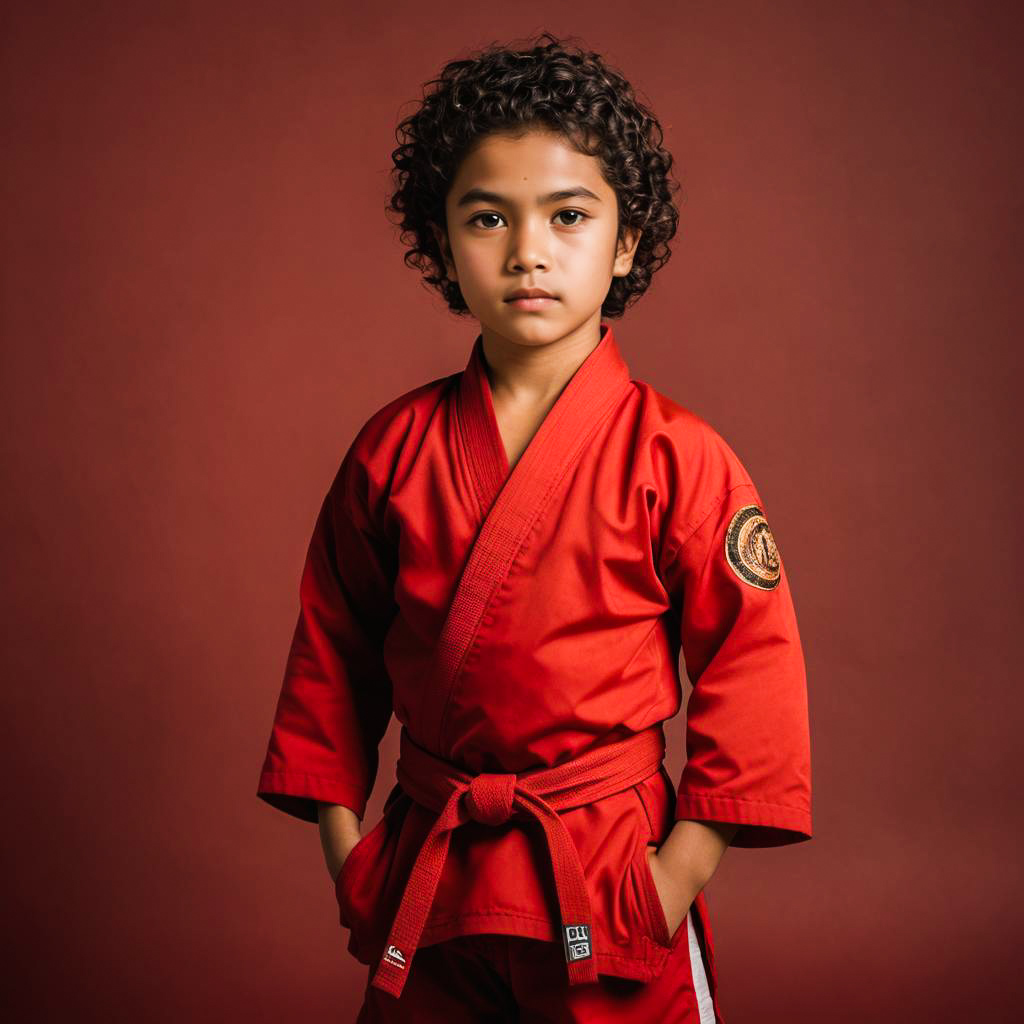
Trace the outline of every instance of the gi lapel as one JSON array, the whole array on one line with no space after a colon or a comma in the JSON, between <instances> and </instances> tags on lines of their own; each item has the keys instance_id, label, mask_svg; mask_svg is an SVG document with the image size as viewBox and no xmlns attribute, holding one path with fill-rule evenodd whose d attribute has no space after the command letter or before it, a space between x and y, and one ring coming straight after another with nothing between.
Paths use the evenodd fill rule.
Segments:
<instances>
[{"instance_id":1,"label":"gi lapel","mask_svg":"<svg viewBox=\"0 0 1024 1024\"><path fill-rule=\"evenodd\" d=\"M565 476L628 391L630 372L620 354L610 325L602 323L603 337L564 388L510 474L495 415L483 358L482 335L477 335L468 365L461 376L456 397L456 414L481 509L482 523L463 570L438 641L436 689L424 704L424 736L431 738L440 756L448 756L443 733L452 692L491 600L530 533L532 527Z\"/></svg>"}]
</instances>

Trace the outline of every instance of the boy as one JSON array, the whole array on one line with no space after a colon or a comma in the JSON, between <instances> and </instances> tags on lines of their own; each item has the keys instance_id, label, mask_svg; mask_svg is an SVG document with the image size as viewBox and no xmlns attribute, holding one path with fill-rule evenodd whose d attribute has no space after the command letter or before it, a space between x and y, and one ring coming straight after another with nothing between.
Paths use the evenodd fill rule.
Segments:
<instances>
[{"instance_id":1,"label":"boy","mask_svg":"<svg viewBox=\"0 0 1024 1024\"><path fill-rule=\"evenodd\" d=\"M481 326L465 369L403 394L370 417L351 445L319 512L302 577L300 613L257 793L268 804L318 823L351 953L371 968L359 1021L603 1020L721 1022L705 887L726 848L781 845L811 838L809 743L804 665L788 583L755 486L732 449L706 422L630 375L606 318L620 315L665 261L677 221L660 127L623 79L593 54L567 49L545 32L548 44L524 53L498 48L446 66L434 91L402 126L406 140L394 153L399 187L393 197L413 262L459 314L471 312ZM378 770L378 746L393 712L402 723L400 760L382 818L365 834L358 829ZM663 723L680 709L679 648L694 688L687 707L687 764L677 788L665 771Z\"/></svg>"}]
</instances>

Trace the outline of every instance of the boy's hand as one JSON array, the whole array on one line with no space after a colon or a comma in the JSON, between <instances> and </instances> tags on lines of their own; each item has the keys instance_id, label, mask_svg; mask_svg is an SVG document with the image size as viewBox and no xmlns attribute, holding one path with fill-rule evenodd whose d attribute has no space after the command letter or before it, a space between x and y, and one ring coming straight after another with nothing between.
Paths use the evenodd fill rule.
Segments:
<instances>
[{"instance_id":1,"label":"boy's hand","mask_svg":"<svg viewBox=\"0 0 1024 1024\"><path fill-rule=\"evenodd\" d=\"M646 852L651 872L666 920L670 937L674 936L676 931L683 921L689 908L696 896L696 891L675 879L659 860L656 847L648 846Z\"/></svg>"},{"instance_id":2,"label":"boy's hand","mask_svg":"<svg viewBox=\"0 0 1024 1024\"><path fill-rule=\"evenodd\" d=\"M352 850L362 837L358 835L346 837L343 843L339 842L339 846L332 849L340 850L340 858L337 853L332 857L328 857L328 869L335 884L342 868Z\"/></svg>"},{"instance_id":3,"label":"boy's hand","mask_svg":"<svg viewBox=\"0 0 1024 1024\"><path fill-rule=\"evenodd\" d=\"M328 871L335 884L339 873L352 848L361 840L360 820L352 810L342 805L334 804L318 803L318 815L320 836Z\"/></svg>"},{"instance_id":4,"label":"boy's hand","mask_svg":"<svg viewBox=\"0 0 1024 1024\"><path fill-rule=\"evenodd\" d=\"M691 904L713 875L738 826L734 824L686 819L679 819L660 847L647 846L647 858L668 926L671 938L682 923Z\"/></svg>"}]
</instances>

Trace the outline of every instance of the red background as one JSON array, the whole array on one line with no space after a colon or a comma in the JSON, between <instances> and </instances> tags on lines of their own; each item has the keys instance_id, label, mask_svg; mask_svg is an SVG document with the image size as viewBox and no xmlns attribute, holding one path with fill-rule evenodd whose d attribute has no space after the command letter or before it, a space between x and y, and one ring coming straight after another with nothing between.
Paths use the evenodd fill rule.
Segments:
<instances>
[{"instance_id":1,"label":"red background","mask_svg":"<svg viewBox=\"0 0 1024 1024\"><path fill-rule=\"evenodd\" d=\"M660 116L684 191L674 255L639 305L614 326L630 371L707 418L737 450L758 484L791 581L808 661L816 838L793 848L728 851L708 890L728 1022L1007 1021L1020 1017L1020 554L1021 22L1014 5L857 3L594 5L523 4L506 17L469 3L375 7L321 3L14 3L3 14L2 307L3 347L4 729L7 1020L351 1020L366 973L347 953L316 829L274 812L254 795L298 601L298 574L319 501L356 429L390 397L463 366L476 330L421 285L384 214L394 127L447 59L544 29L577 36L625 72ZM393 779L393 727L367 821L374 822ZM669 724L671 775L682 769L682 716Z\"/></svg>"}]
</instances>

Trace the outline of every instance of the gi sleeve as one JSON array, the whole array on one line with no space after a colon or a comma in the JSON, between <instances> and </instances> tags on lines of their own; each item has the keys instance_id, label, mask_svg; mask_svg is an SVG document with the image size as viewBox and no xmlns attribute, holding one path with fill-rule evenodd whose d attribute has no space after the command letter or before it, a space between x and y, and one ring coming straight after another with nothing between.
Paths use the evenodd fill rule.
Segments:
<instances>
[{"instance_id":1,"label":"gi sleeve","mask_svg":"<svg viewBox=\"0 0 1024 1024\"><path fill-rule=\"evenodd\" d=\"M362 819L378 768L378 748L392 715L392 688L382 655L383 640L394 614L394 574L391 550L370 518L368 474L350 447L320 509L306 556L299 589L300 609L256 794L268 804L305 821L318 822L317 801L346 805Z\"/></svg>"},{"instance_id":2,"label":"gi sleeve","mask_svg":"<svg viewBox=\"0 0 1024 1024\"><path fill-rule=\"evenodd\" d=\"M686 762L678 788L675 819L707 820L739 824L731 845L739 847L777 846L811 839L809 722L805 666L788 580L758 492L732 450L711 431L711 441L698 460L702 470L692 498L678 503L678 514L670 519L662 577L672 598L686 670L693 688L686 710Z\"/></svg>"}]
</instances>

